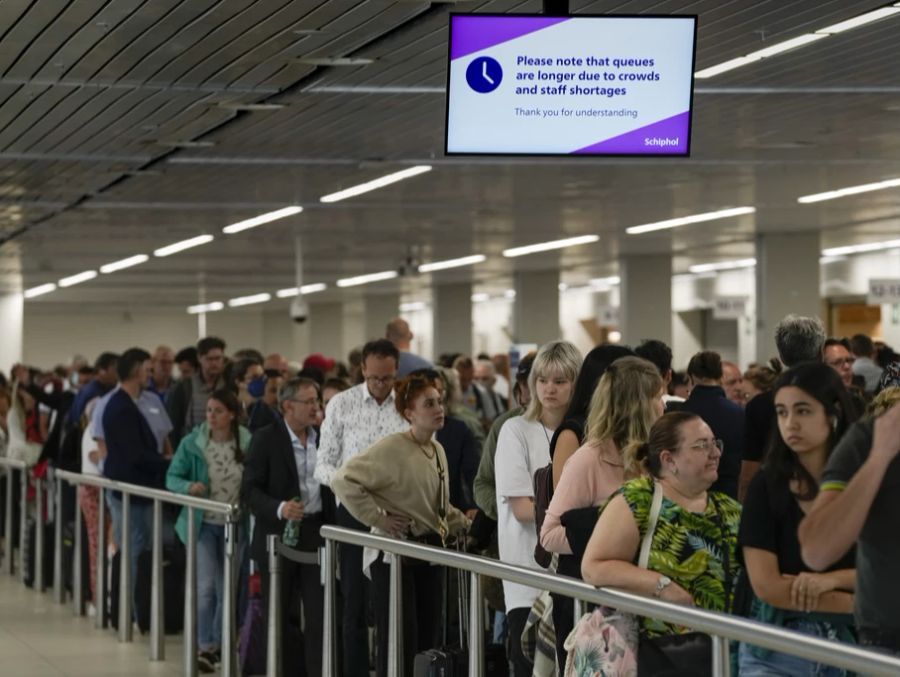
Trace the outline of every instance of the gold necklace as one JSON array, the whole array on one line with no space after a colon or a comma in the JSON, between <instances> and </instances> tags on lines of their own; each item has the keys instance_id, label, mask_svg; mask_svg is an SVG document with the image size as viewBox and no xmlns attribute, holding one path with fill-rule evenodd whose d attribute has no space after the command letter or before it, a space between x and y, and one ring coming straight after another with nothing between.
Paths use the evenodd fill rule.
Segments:
<instances>
[{"instance_id":1,"label":"gold necklace","mask_svg":"<svg viewBox=\"0 0 900 677\"><path fill-rule=\"evenodd\" d=\"M411 438L416 444L420 450L429 460L433 460L435 457L435 451L434 447L433 442L429 440L429 444L431 447L431 454L427 451L425 446L418 441L415 437L411 429L410 429L409 433Z\"/></svg>"}]
</instances>

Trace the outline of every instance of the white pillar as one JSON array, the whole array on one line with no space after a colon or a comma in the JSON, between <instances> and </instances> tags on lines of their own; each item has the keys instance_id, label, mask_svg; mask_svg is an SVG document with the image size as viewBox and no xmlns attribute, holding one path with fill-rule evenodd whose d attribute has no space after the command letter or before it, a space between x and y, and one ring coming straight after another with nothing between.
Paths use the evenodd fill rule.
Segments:
<instances>
[{"instance_id":1,"label":"white pillar","mask_svg":"<svg viewBox=\"0 0 900 677\"><path fill-rule=\"evenodd\" d=\"M619 259L620 283L620 319L622 334L622 341L626 344L635 346L643 339L658 339L672 346L672 283L671 254L662 255L626 255Z\"/></svg>"},{"instance_id":2,"label":"white pillar","mask_svg":"<svg viewBox=\"0 0 900 677\"><path fill-rule=\"evenodd\" d=\"M390 293L386 294L374 294L365 297L365 336L366 340L385 337L387 323L399 315L400 298L398 293Z\"/></svg>"},{"instance_id":3,"label":"white pillar","mask_svg":"<svg viewBox=\"0 0 900 677\"><path fill-rule=\"evenodd\" d=\"M438 285L433 288L433 325L434 355L436 360L443 353L463 353L470 354L472 350L472 283L453 283L455 284Z\"/></svg>"},{"instance_id":4,"label":"white pillar","mask_svg":"<svg viewBox=\"0 0 900 677\"><path fill-rule=\"evenodd\" d=\"M24 299L20 292L0 294L0 325L3 329L3 337L0 341L0 369L9 377L11 365L22 361Z\"/></svg>"},{"instance_id":5,"label":"white pillar","mask_svg":"<svg viewBox=\"0 0 900 677\"><path fill-rule=\"evenodd\" d=\"M515 278L515 288L516 294L513 315L513 336L516 343L535 343L541 345L561 338L559 294L559 270L533 272L517 272Z\"/></svg>"},{"instance_id":6,"label":"white pillar","mask_svg":"<svg viewBox=\"0 0 900 677\"><path fill-rule=\"evenodd\" d=\"M802 315L824 317L820 292L819 265L820 252L819 233L808 233L791 234L775 233L758 235L756 242L756 354L758 361L765 362L777 353L774 342L774 328L785 315L792 313Z\"/></svg>"}]
</instances>

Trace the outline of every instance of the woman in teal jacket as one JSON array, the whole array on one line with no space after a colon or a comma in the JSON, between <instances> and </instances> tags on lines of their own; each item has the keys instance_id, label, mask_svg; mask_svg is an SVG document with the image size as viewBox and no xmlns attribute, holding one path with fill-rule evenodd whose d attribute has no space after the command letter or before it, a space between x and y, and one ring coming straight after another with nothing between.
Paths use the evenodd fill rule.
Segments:
<instances>
[{"instance_id":1,"label":"woman in teal jacket","mask_svg":"<svg viewBox=\"0 0 900 677\"><path fill-rule=\"evenodd\" d=\"M182 439L167 473L166 486L170 491L234 504L239 503L243 469L243 453L249 445L250 432L239 424L242 408L235 395L228 390L218 390L209 397L205 421ZM197 623L199 654L198 665L201 672L212 673L220 657L224 582L223 559L225 547L225 519L223 515L194 510L197 532ZM176 524L176 531L182 542L187 543L188 509L183 508Z\"/></svg>"}]
</instances>

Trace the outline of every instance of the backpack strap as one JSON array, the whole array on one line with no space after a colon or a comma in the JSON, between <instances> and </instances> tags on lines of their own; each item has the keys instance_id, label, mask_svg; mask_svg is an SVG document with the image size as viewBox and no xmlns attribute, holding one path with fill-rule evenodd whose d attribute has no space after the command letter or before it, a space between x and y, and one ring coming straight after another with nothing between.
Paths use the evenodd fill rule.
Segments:
<instances>
[{"instance_id":1,"label":"backpack strap","mask_svg":"<svg viewBox=\"0 0 900 677\"><path fill-rule=\"evenodd\" d=\"M653 495L647 529L641 543L640 553L638 561L638 566L642 568L648 568L649 559L653 536L657 525L661 509L663 493L661 484L652 480L654 487Z\"/></svg>"}]
</instances>

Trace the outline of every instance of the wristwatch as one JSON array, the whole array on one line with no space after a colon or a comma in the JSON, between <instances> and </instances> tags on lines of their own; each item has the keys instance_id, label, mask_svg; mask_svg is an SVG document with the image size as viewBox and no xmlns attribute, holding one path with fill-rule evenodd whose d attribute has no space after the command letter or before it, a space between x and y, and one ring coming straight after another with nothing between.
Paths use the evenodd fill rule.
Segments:
<instances>
[{"instance_id":1,"label":"wristwatch","mask_svg":"<svg viewBox=\"0 0 900 677\"><path fill-rule=\"evenodd\" d=\"M670 585L672 581L668 576L661 575L657 582L656 589L655 587L654 597L660 598L662 593L666 587Z\"/></svg>"}]
</instances>

